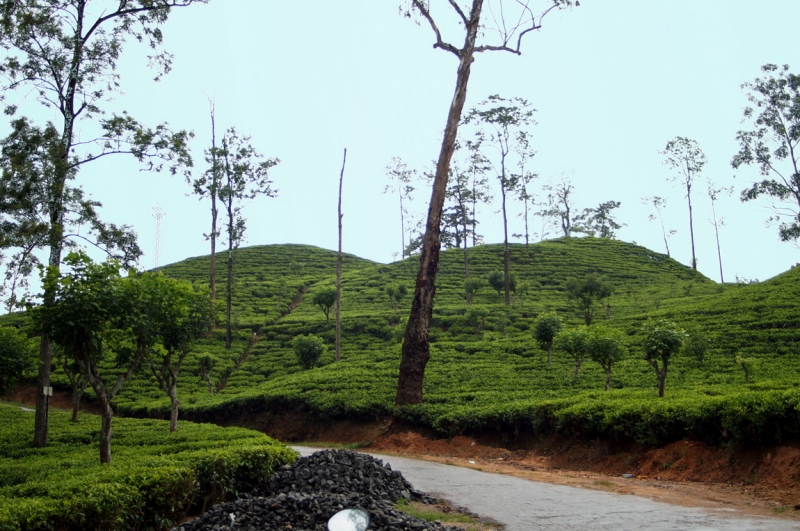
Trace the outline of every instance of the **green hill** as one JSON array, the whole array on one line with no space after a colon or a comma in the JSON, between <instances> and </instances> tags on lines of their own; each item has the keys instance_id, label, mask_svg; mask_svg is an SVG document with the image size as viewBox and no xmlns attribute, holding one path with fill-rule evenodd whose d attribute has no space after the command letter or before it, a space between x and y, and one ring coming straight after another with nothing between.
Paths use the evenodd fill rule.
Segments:
<instances>
[{"instance_id":1,"label":"green hill","mask_svg":"<svg viewBox=\"0 0 800 531\"><path fill-rule=\"evenodd\" d=\"M343 327L342 361L333 363L333 325L311 301L316 291L334 284L336 253L308 246L285 245L244 248L238 253L233 318L238 331L232 351L225 351L220 333L196 345L196 354L209 353L218 360L211 377L226 384L213 395L199 373L196 357L187 363L179 384L183 419L216 420L252 411L294 409L324 418L396 416L450 435L498 429L511 435L526 430L541 434L560 432L587 436L630 437L643 442L660 443L689 435L718 442L772 440L800 433L800 357L798 352L800 295L799 268L757 285L720 285L668 257L633 244L596 238L572 238L511 247L512 266L519 288L509 308L489 286L478 291L472 307L487 309L486 321L478 331L468 320L463 293L464 269L462 250L442 252L431 335L432 355L427 368L423 405L395 409L393 405L402 337L418 262L416 256L386 266L347 255L344 264L342 313ZM544 311L556 311L569 327L581 324L581 315L570 305L565 292L566 280L595 272L605 276L616 290L596 319L627 333L629 356L614 367L612 390L603 392L605 378L600 366L586 360L577 384L572 382L572 361L555 353L551 368L530 334L535 318ZM682 355L673 360L667 380L665 399L657 399L654 374L643 358L640 329L646 319L669 319L710 339L704 362ZM124 415L165 416L168 402L143 373L124 390L115 404ZM289 343L297 334L319 335L330 345L320 367L304 372ZM469 250L471 277L485 278L502 267L502 246L485 244ZM203 282L208 276L208 257L199 257L161 268L167 274ZM409 292L395 311L385 290L388 284L406 285ZM737 356L751 366L751 381L746 384ZM222 270L218 271L219 293L224 289Z\"/></svg>"}]
</instances>

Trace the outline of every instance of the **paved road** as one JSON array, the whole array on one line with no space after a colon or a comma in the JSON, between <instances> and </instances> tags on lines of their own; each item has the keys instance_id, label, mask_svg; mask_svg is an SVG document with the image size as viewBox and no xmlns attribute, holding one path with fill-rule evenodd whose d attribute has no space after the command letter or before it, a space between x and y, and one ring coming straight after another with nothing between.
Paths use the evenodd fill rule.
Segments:
<instances>
[{"instance_id":1,"label":"paved road","mask_svg":"<svg viewBox=\"0 0 800 531\"><path fill-rule=\"evenodd\" d=\"M465 507L476 513L504 523L507 531L561 530L580 531L736 531L748 530L769 531L800 531L800 523L782 519L746 517L733 512L729 515L700 509L671 505L632 495L624 495L530 481L518 478L425 461L373 454L391 464L393 469L400 470L416 489ZM304 455L309 455L318 449L303 447L294 447Z\"/></svg>"}]
</instances>

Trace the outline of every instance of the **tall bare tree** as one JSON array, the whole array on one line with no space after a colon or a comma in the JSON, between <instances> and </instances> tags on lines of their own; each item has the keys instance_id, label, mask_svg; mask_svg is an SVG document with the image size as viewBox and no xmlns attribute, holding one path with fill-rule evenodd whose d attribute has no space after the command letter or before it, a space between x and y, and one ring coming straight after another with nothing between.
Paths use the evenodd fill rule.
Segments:
<instances>
[{"instance_id":1,"label":"tall bare tree","mask_svg":"<svg viewBox=\"0 0 800 531\"><path fill-rule=\"evenodd\" d=\"M429 338L429 326L432 315L435 290L435 278L438 266L440 248L439 231L450 165L456 142L457 132L466 98L467 87L475 54L488 51L504 51L519 55L524 37L542 27L543 17L553 10L571 4L571 0L549 0L544 10L537 15L530 6L530 1L507 2L507 6L500 0L488 19L499 22L495 27L487 28L481 19L485 0L471 0L467 9L456 0L435 2L454 17L463 34L463 44L458 46L446 41L440 28L441 19L438 13L434 16L433 3L422 0L410 0L400 7L408 18L417 15L429 25L435 37L434 47L453 54L458 60L455 90L448 113L435 173L420 259L420 267L417 277L410 315L404 337L397 392L395 401L397 405L416 404L421 402L425 367L430 357ZM498 41L492 44L477 44L478 37L485 34L496 36ZM517 17L505 12L500 7L512 8L511 4L519 9Z\"/></svg>"},{"instance_id":2,"label":"tall bare tree","mask_svg":"<svg viewBox=\"0 0 800 531\"><path fill-rule=\"evenodd\" d=\"M17 102L23 102L31 95L58 119L59 141L49 160L47 248L49 255L43 305L54 305L56 281L59 275L65 234L62 220L68 213L65 207L67 183L82 165L111 154L127 153L146 163L146 169L158 169L164 159L179 163L189 163L185 133L171 134L164 124L154 129L145 128L127 114L108 117L102 108L120 88L120 78L116 67L122 51L131 38L146 42L154 51L149 60L157 69L156 79L170 71L172 56L161 48L163 37L161 27L167 20L172 8L189 6L207 0L128 0L113 2L93 0L4 1L0 16L0 42L6 55L0 62L0 74L6 81L0 88L6 103L5 114L15 114L17 106L8 102L8 97L17 97ZM33 445L39 447L46 446L48 438L47 401L41 390L50 384L51 351L49 330L44 329L41 338L35 425ZM86 125L81 152L76 152L76 129L82 121ZM93 130L99 131L96 137L87 139Z\"/></svg>"},{"instance_id":3,"label":"tall bare tree","mask_svg":"<svg viewBox=\"0 0 800 531\"><path fill-rule=\"evenodd\" d=\"M665 245L666 255L670 258L670 251L668 241L669 238L676 233L675 229L667 230L664 223L663 211L666 207L666 199L658 196L652 196L650 197L644 197L640 200L643 204L651 206L653 210L648 216L649 221L659 220L662 231L663 240Z\"/></svg>"},{"instance_id":4,"label":"tall bare tree","mask_svg":"<svg viewBox=\"0 0 800 531\"><path fill-rule=\"evenodd\" d=\"M412 194L415 189L412 183L417 170L410 169L399 157L393 157L391 162L386 168L386 174L391 183L385 186L384 193L397 193L399 204L401 231L401 258L404 259L407 254L406 233L409 232L409 244L411 239L410 233L413 230L407 226L408 208L408 202L412 200Z\"/></svg>"},{"instance_id":5,"label":"tall bare tree","mask_svg":"<svg viewBox=\"0 0 800 531\"><path fill-rule=\"evenodd\" d=\"M708 160L696 141L685 137L678 136L669 141L664 151L660 152L665 158L664 164L677 172L669 180L680 183L686 191L686 196L688 204L690 236L692 259L692 268L697 271L697 264L693 226L693 217L691 193L695 177L700 173Z\"/></svg>"}]
</instances>

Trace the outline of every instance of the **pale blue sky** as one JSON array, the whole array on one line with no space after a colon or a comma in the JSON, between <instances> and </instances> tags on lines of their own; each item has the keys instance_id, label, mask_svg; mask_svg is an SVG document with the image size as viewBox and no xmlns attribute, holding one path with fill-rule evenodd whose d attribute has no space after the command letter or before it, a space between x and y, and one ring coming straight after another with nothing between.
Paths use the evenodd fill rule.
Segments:
<instances>
[{"instance_id":1,"label":"pale blue sky","mask_svg":"<svg viewBox=\"0 0 800 531\"><path fill-rule=\"evenodd\" d=\"M344 188L344 251L386 263L401 249L396 198L383 195L385 167L395 155L422 170L436 157L455 78L456 57L432 47L432 32L398 15L398 1L246 0L213 0L208 4L175 11L164 29L167 48L175 54L174 71L156 85L145 67L144 49L127 47L120 69L125 92L112 104L149 124L167 120L173 127L194 130L195 172L204 169L202 151L209 143L208 95L216 97L218 136L232 124L266 155L282 159L272 174L279 197L254 201L244 209L248 221L247 244L300 243L336 248L336 194L343 147L349 148ZM478 55L468 91L467 109L491 94L525 97L536 106L538 125L531 129L533 146L539 151L532 164L543 182L564 172L573 175L579 209L614 199L622 202L617 219L627 224L617 237L664 252L659 226L649 221L639 198L650 195L666 196L668 225L678 230L670 243L675 259L690 263L687 212L682 191L666 181L669 173L659 152L677 134L697 140L709 159L704 174L737 189L733 197L721 201L719 208L727 223L721 234L726 281L740 277L767 279L800 261L796 246L779 242L776 227L765 227L767 203L739 203L738 191L759 176L755 168L734 173L729 163L737 148L735 138L746 99L740 85L758 76L764 63L789 64L800 73L800 50L795 44L800 1L690 1L584 0L579 8L548 14L542 30L527 37L522 58L498 52ZM153 266L154 230L152 208L158 204L166 211L161 234L161 265L208 252L208 206L187 195L189 188L178 176L138 174L135 164L119 159L104 159L79 177L88 192L104 203L106 220L134 225L145 251L141 266ZM695 229L700 270L712 279L720 280L704 184L698 183L695 197ZM501 242L502 228L497 204L483 209L483 232L487 242ZM411 209L425 211L429 194L427 189L418 193ZM521 221L512 216L510 232L522 232ZM22 112L43 114L31 106Z\"/></svg>"}]
</instances>

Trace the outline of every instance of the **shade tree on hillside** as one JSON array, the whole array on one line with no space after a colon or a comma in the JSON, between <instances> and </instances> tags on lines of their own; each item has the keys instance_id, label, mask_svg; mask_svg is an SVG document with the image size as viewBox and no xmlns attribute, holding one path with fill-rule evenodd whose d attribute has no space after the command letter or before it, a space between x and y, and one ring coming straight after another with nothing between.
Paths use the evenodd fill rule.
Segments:
<instances>
[{"instance_id":1,"label":"shade tree on hillside","mask_svg":"<svg viewBox=\"0 0 800 531\"><path fill-rule=\"evenodd\" d=\"M324 340L317 336L310 334L306 335L299 335L293 338L291 343L297 358L306 370L310 370L317 366L321 357L327 350Z\"/></svg>"},{"instance_id":2,"label":"shade tree on hillside","mask_svg":"<svg viewBox=\"0 0 800 531\"><path fill-rule=\"evenodd\" d=\"M407 287L404 285L391 284L386 286L385 291L389 299L391 305L395 312L397 312L398 306L407 293L408 291Z\"/></svg>"},{"instance_id":3,"label":"shade tree on hillside","mask_svg":"<svg viewBox=\"0 0 800 531\"><path fill-rule=\"evenodd\" d=\"M664 223L663 212L667 204L666 199L658 196L651 196L649 197L644 197L640 200L643 204L648 206L652 209L648 216L649 221L653 221L658 220L662 231L662 235L665 247L666 256L670 257L669 238L673 236L677 231L674 229L667 229Z\"/></svg>"},{"instance_id":4,"label":"shade tree on hillside","mask_svg":"<svg viewBox=\"0 0 800 531\"><path fill-rule=\"evenodd\" d=\"M536 123L532 116L535 110L529 102L520 97L506 98L497 95L492 95L468 112L462 123L475 127L475 140L467 142L468 149L481 153L490 164L499 184L504 235L503 257L504 261L504 299L506 306L510 305L510 256L507 207L508 197L516 191L523 175L512 171L513 164L512 158L515 153L521 153L524 158L531 158L534 152L530 149L530 137L529 128ZM532 177L527 175L529 181Z\"/></svg>"},{"instance_id":5,"label":"shade tree on hillside","mask_svg":"<svg viewBox=\"0 0 800 531\"><path fill-rule=\"evenodd\" d=\"M572 231L586 234L590 236L612 239L616 238L616 231L624 225L618 223L611 212L620 207L621 202L615 201L607 201L601 203L595 208L586 208L578 215L574 217Z\"/></svg>"},{"instance_id":6,"label":"shade tree on hillside","mask_svg":"<svg viewBox=\"0 0 800 531\"><path fill-rule=\"evenodd\" d=\"M158 327L159 344L152 348L147 360L148 365L154 378L162 391L166 393L170 400L170 432L176 431L179 411L179 404L177 384L183 364L190 353L190 348L195 341L204 337L212 328L211 308L209 304L210 292L194 288L189 282L146 273L140 276L139 282L149 283L150 300L147 301L151 308L149 312L154 325Z\"/></svg>"},{"instance_id":7,"label":"shade tree on hillside","mask_svg":"<svg viewBox=\"0 0 800 531\"><path fill-rule=\"evenodd\" d=\"M260 196L275 197L277 193L269 176L269 170L279 163L278 158L266 158L251 145L249 136L240 137L234 126L224 133L218 148L212 148L213 158L217 161L221 178L216 192L225 214L225 232L227 240L226 313L226 332L225 347L230 350L232 342L232 295L234 279L234 252L244 242L246 227L245 219L242 214L244 204Z\"/></svg>"},{"instance_id":8,"label":"shade tree on hillside","mask_svg":"<svg viewBox=\"0 0 800 531\"><path fill-rule=\"evenodd\" d=\"M668 142L664 150L659 153L665 156L664 164L675 172L668 180L681 184L685 192L688 205L690 236L692 258L691 265L693 269L697 271L697 262L693 227L692 190L695 178L701 171L708 160L696 141L685 137L677 136Z\"/></svg>"},{"instance_id":9,"label":"shade tree on hillside","mask_svg":"<svg viewBox=\"0 0 800 531\"><path fill-rule=\"evenodd\" d=\"M572 232L572 224L575 208L572 196L574 189L570 177L563 172L559 179L546 184L541 188L548 193L542 206L544 207L537 214L545 220L554 219L556 224L560 227L563 237L570 237Z\"/></svg>"},{"instance_id":10,"label":"shade tree on hillside","mask_svg":"<svg viewBox=\"0 0 800 531\"><path fill-rule=\"evenodd\" d=\"M741 201L752 201L764 195L772 201L773 214L770 221L779 223L778 235L782 241L796 242L800 236L800 144L800 76L789 72L789 65L766 64L760 68L765 76L743 84L742 88L748 92L747 97L750 104L743 111L743 121L749 123L749 128L738 132L735 138L739 144L739 150L730 163L735 170L748 165L757 166L763 179L753 184L741 192Z\"/></svg>"},{"instance_id":11,"label":"shade tree on hillside","mask_svg":"<svg viewBox=\"0 0 800 531\"><path fill-rule=\"evenodd\" d=\"M658 396L663 398L665 382L671 358L680 352L688 337L686 331L675 324L666 320L659 320L655 322L649 322L644 325L645 338L644 343L645 359L655 371L657 382Z\"/></svg>"},{"instance_id":12,"label":"shade tree on hillside","mask_svg":"<svg viewBox=\"0 0 800 531\"><path fill-rule=\"evenodd\" d=\"M313 304L319 307L323 312L328 323L330 310L334 307L337 299L337 292L335 288L324 288L314 293L312 300Z\"/></svg>"},{"instance_id":13,"label":"shade tree on hillside","mask_svg":"<svg viewBox=\"0 0 800 531\"><path fill-rule=\"evenodd\" d=\"M529 225L531 208L536 204L535 197L532 190L532 182L538 178L538 174L534 173L530 170L530 163L536 153L531 147L528 142L517 144L515 151L518 157L516 178L517 184L515 191L517 197L522 203L522 211L518 214L523 220L524 234L515 234L511 236L516 238L524 236L525 245L529 245L531 233Z\"/></svg>"},{"instance_id":14,"label":"shade tree on hillside","mask_svg":"<svg viewBox=\"0 0 800 531\"><path fill-rule=\"evenodd\" d=\"M486 308L481 306L470 306L465 314L465 323L472 328L475 334L476 339L481 339L481 333L485 325L487 317L490 315L490 311Z\"/></svg>"},{"instance_id":15,"label":"shade tree on hillside","mask_svg":"<svg viewBox=\"0 0 800 531\"><path fill-rule=\"evenodd\" d=\"M553 342L555 338L561 331L563 326L560 318L553 312L549 312L539 316L535 322L533 329L533 336L539 345L541 349L545 350L547 354L547 366L551 366Z\"/></svg>"},{"instance_id":16,"label":"shade tree on hillside","mask_svg":"<svg viewBox=\"0 0 800 531\"><path fill-rule=\"evenodd\" d=\"M148 57L157 79L171 70L172 56L162 48L163 28L173 8L190 6L207 0L133 0L106 5L96 0L54 0L46 2L10 2L0 14L0 45L6 50L0 65L1 86L6 115L13 115L30 100L42 104L54 121L38 127L19 118L11 129L18 131L27 127L42 132L47 138L32 162L40 167L26 176L37 183L38 197L45 199L39 207L39 228L30 232L31 226L24 224L24 237L16 239L22 254L15 254L14 265L29 263L33 256L27 249L42 248L47 250L47 280L42 304L52 306L65 240L70 231L63 221L69 217L77 188L69 185L83 165L114 154L129 154L142 163L144 170L159 171L165 164L173 173L192 162L186 144L189 134L183 131L172 132L165 123L152 128L146 127L126 113L108 114L107 107L121 87L117 65L125 45L135 39L148 45L153 53ZM138 258L131 232L122 227L95 226L95 239L106 247L112 240L116 249L127 247ZM51 361L49 329L42 331L37 389L49 386ZM47 445L48 435L45 397L38 393L33 444L39 448ZM24 266L18 271L25 273L33 270ZM87 201L82 205L100 206Z\"/></svg>"},{"instance_id":17,"label":"shade tree on hillside","mask_svg":"<svg viewBox=\"0 0 800 531\"><path fill-rule=\"evenodd\" d=\"M621 331L597 325L593 325L588 331L586 339L586 352L591 359L600 364L603 369L606 376L605 387L606 392L610 389L612 377L612 369L613 365L622 359L627 353L624 343L624 335Z\"/></svg>"},{"instance_id":18,"label":"shade tree on hillside","mask_svg":"<svg viewBox=\"0 0 800 531\"><path fill-rule=\"evenodd\" d=\"M574 364L573 375L573 384L577 382L580 369L587 355L587 350L588 328L585 326L576 327L562 330L554 337L553 346L557 351L565 352L572 360Z\"/></svg>"},{"instance_id":19,"label":"shade tree on hillside","mask_svg":"<svg viewBox=\"0 0 800 531\"><path fill-rule=\"evenodd\" d=\"M488 285L494 289L498 295L502 297L507 288L511 293L515 293L517 288L517 281L516 276L513 272L507 275L502 271L493 271L487 276Z\"/></svg>"},{"instance_id":20,"label":"shade tree on hillside","mask_svg":"<svg viewBox=\"0 0 800 531\"><path fill-rule=\"evenodd\" d=\"M405 333L395 402L398 406L421 403L425 368L430 357L429 328L432 315L435 290L435 280L439 260L441 219L451 160L455 147L473 61L476 54L492 51L503 51L519 55L522 51L522 43L525 36L540 29L545 16L552 11L572 4L571 0L544 0L540 11L536 11L528 2L503 2L500 10L484 14L484 0L436 2L442 4L443 12L431 11L431 3L421 0L405 0L399 8L404 16L424 21L431 29L435 39L434 47L454 55L458 60L454 94L449 108L438 158L422 243L420 262L411 309ZM457 31L464 45L452 44L441 29ZM489 41L478 41L488 35Z\"/></svg>"},{"instance_id":21,"label":"shade tree on hillside","mask_svg":"<svg viewBox=\"0 0 800 531\"><path fill-rule=\"evenodd\" d=\"M707 183L707 191L712 210L712 219L709 220L714 228L720 276L720 282L724 284L724 278L721 251L721 247L719 235L719 228L725 224L723 218L717 216L716 204L721 195L731 195L733 192L733 187L719 187L710 180Z\"/></svg>"},{"instance_id":22,"label":"shade tree on hillside","mask_svg":"<svg viewBox=\"0 0 800 531\"><path fill-rule=\"evenodd\" d=\"M406 163L404 163L400 157L393 157L389 165L386 166L385 173L389 181L384 190L384 194L389 193L396 194L399 202L399 208L401 240L401 259L404 259L407 255L406 235L408 234L409 244L411 239L411 233L412 229L407 220L409 213L409 202L413 200L413 192L415 191L414 182L417 172L413 169L409 169Z\"/></svg>"},{"instance_id":23,"label":"shade tree on hillside","mask_svg":"<svg viewBox=\"0 0 800 531\"><path fill-rule=\"evenodd\" d=\"M571 278L567 280L565 287L568 299L576 309L582 316L586 325L591 325L595 315L597 305L612 295L614 290L611 285L605 277L597 273L593 272L579 278Z\"/></svg>"},{"instance_id":24,"label":"shade tree on hillside","mask_svg":"<svg viewBox=\"0 0 800 531\"><path fill-rule=\"evenodd\" d=\"M486 281L480 278L476 277L471 277L466 279L464 283L465 289L465 298L468 305L471 305L477 292L488 284Z\"/></svg>"}]
</instances>

